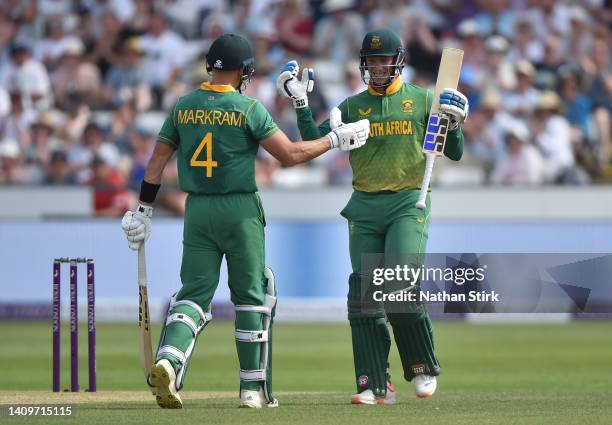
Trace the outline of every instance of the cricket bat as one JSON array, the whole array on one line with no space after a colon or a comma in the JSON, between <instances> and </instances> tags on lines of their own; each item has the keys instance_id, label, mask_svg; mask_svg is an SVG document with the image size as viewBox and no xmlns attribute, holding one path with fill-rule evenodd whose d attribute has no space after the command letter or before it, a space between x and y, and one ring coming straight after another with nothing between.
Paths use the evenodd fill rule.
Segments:
<instances>
[{"instance_id":1,"label":"cricket bat","mask_svg":"<svg viewBox=\"0 0 612 425\"><path fill-rule=\"evenodd\" d=\"M444 48L442 54L433 97L433 101L429 116L424 140L422 149L426 156L426 164L419 197L415 207L420 209L424 209L426 205L426 199L433 168L436 157L443 155L450 118L447 114L439 112L439 98L442 91L448 88L456 90L458 85L464 52L463 50L452 48Z\"/></svg>"},{"instance_id":2,"label":"cricket bat","mask_svg":"<svg viewBox=\"0 0 612 425\"><path fill-rule=\"evenodd\" d=\"M153 362L152 355L152 346L151 339L150 318L148 300L145 246L144 240L138 251L138 273L139 295L139 340L140 362L148 384L149 382L149 376L151 367Z\"/></svg>"}]
</instances>

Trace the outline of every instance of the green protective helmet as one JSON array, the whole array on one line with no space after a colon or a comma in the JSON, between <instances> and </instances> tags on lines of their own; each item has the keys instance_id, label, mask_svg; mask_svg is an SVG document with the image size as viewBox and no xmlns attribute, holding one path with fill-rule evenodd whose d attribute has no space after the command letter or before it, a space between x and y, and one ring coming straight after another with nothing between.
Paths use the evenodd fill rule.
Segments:
<instances>
[{"instance_id":1,"label":"green protective helmet","mask_svg":"<svg viewBox=\"0 0 612 425\"><path fill-rule=\"evenodd\" d=\"M235 34L224 34L213 41L206 56L206 68L209 73L215 70L242 70L242 80L238 91L242 91L254 73L254 65L255 61L250 43L244 38Z\"/></svg>"},{"instance_id":2,"label":"green protective helmet","mask_svg":"<svg viewBox=\"0 0 612 425\"><path fill-rule=\"evenodd\" d=\"M371 31L367 33L363 40L360 52L360 70L362 79L365 84L369 84L371 78L369 70L367 65L366 58L370 56L377 56L394 57L395 59L392 64L386 66L390 66L389 81L380 86L385 87L391 84L394 78L401 74L404 65L405 51L401 40L398 35L391 30L386 28L382 28Z\"/></svg>"}]
</instances>

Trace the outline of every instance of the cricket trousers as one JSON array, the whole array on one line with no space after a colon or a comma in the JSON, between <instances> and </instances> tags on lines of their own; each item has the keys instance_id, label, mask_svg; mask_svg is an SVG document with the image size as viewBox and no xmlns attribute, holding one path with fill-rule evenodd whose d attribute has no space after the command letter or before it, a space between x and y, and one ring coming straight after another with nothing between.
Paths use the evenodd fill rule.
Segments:
<instances>
[{"instance_id":1,"label":"cricket trousers","mask_svg":"<svg viewBox=\"0 0 612 425\"><path fill-rule=\"evenodd\" d=\"M439 375L440 367L434 352L433 333L431 323L425 306L419 302L412 304L408 310L401 312L388 308L382 303L364 309L362 303L362 284L371 285L371 281L362 279L362 254L418 254L410 256L418 263L425 251L427 243L431 204L429 195L424 210L416 208L420 190L408 190L400 192L386 192L370 193L354 191L347 205L340 214L348 220L350 257L353 272L349 279L348 304L348 315L352 336L356 386L358 393L369 388L378 396L386 395L386 369L390 340L386 319L391 324L403 367L405 379L410 381L419 374Z\"/></svg>"},{"instance_id":2,"label":"cricket trousers","mask_svg":"<svg viewBox=\"0 0 612 425\"><path fill-rule=\"evenodd\" d=\"M197 335L207 323L206 315L210 313L210 305L219 282L221 262L225 255L231 300L237 306L257 307L264 305L267 281L264 277L265 259L264 214L259 196L255 192L218 195L189 195L186 202L183 237L183 251L180 275L182 286L175 296L167 321L160 340L160 347L168 347L165 352L171 354L162 356L170 361L182 377L195 343ZM260 370L261 344L242 341L237 338L236 343L241 371ZM262 330L263 315L256 311L241 311L236 314L235 327L243 333ZM241 389L258 390L261 383L254 380L245 381L241 379ZM169 320L181 314L190 316L195 326L189 326L177 320L173 322Z\"/></svg>"}]
</instances>

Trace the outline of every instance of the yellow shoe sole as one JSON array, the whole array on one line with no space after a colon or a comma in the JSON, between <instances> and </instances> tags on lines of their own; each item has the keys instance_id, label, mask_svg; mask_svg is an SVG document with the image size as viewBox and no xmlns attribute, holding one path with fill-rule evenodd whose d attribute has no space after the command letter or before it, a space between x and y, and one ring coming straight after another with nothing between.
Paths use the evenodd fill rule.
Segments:
<instances>
[{"instance_id":1,"label":"yellow shoe sole","mask_svg":"<svg viewBox=\"0 0 612 425\"><path fill-rule=\"evenodd\" d=\"M174 388L174 383L172 383L166 369L161 365L155 364L152 368L150 373L151 375L151 384L153 385L157 403L161 408L174 409L179 409L183 407L182 401L178 393Z\"/></svg>"}]
</instances>

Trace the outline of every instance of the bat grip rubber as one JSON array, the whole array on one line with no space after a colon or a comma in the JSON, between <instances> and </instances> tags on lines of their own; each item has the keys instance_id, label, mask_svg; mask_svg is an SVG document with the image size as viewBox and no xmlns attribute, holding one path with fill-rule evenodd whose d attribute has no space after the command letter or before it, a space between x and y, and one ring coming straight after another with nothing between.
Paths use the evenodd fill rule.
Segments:
<instances>
[{"instance_id":1,"label":"bat grip rubber","mask_svg":"<svg viewBox=\"0 0 612 425\"><path fill-rule=\"evenodd\" d=\"M426 162L424 175L418 201L417 200L416 207L421 210L426 207L426 199L430 181L435 160L436 154L426 153Z\"/></svg>"}]
</instances>

